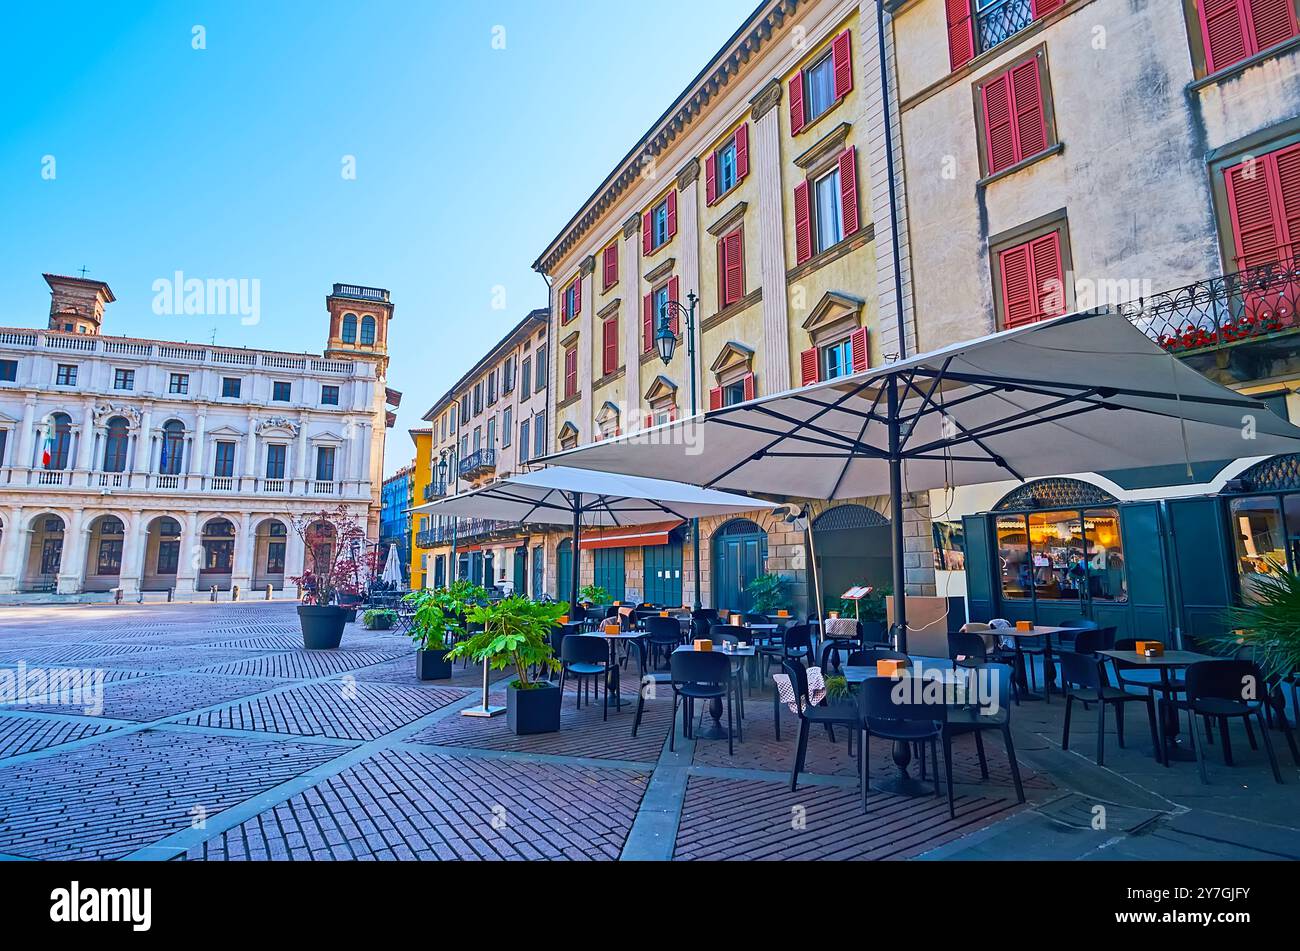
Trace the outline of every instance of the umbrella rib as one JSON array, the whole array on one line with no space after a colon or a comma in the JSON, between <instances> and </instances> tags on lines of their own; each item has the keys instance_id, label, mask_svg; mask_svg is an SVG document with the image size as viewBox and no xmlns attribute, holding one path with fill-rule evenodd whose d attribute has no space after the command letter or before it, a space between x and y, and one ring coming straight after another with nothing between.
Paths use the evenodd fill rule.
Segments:
<instances>
[{"instance_id":1,"label":"umbrella rib","mask_svg":"<svg viewBox=\"0 0 1300 951\"><path fill-rule=\"evenodd\" d=\"M959 442L973 441L992 456L996 454L980 443L980 437L991 434L1001 434L1008 423L1017 419L1031 419L1045 413L1053 412L1058 408L1076 403L1083 402L1090 408L1104 408L1104 404L1092 400L1082 395L1060 397L1053 402L1031 409L1017 407L1014 413L973 428L966 427L953 417L949 417L968 439ZM916 452L928 452L944 447L944 441L932 441L916 448ZM1013 427L1011 432L1018 428L1027 428L1040 423L1026 421L1022 427ZM956 445L959 440L949 440L947 445ZM1002 396L996 390L987 395ZM1050 422L1053 420L1043 420L1039 422Z\"/></svg>"},{"instance_id":2,"label":"umbrella rib","mask_svg":"<svg viewBox=\"0 0 1300 951\"><path fill-rule=\"evenodd\" d=\"M765 435L774 435L779 437L769 445L773 446L786 439L795 440L809 445L820 446L837 451L850 450L856 448L852 440L846 437L839 437L834 441L819 439L801 435L788 435L777 433L769 429L759 427L752 424L731 420L717 419L716 423ZM757 451L757 456L762 457L770 452L770 447ZM752 453L745 461L750 461L756 457ZM884 452L868 446L868 448L878 453ZM704 487L710 487L713 483L709 483Z\"/></svg>"},{"instance_id":3,"label":"umbrella rib","mask_svg":"<svg viewBox=\"0 0 1300 951\"><path fill-rule=\"evenodd\" d=\"M1062 395L1051 392L1052 387L1083 392L1090 391L1103 391L1108 395L1122 395L1171 402L1179 401L1241 408L1262 409L1265 405L1253 400L1202 396L1179 396L1169 392L1122 387L1118 387L1048 381L1035 381L1031 383L1023 383L975 374L951 373L948 378L961 382L990 385L996 388L1038 392L1042 395Z\"/></svg>"}]
</instances>

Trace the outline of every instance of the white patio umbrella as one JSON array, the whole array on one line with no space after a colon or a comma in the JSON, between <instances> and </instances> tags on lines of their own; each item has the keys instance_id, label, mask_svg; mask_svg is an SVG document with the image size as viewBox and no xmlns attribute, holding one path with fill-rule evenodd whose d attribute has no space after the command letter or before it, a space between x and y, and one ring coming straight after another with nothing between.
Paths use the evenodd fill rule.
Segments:
<instances>
[{"instance_id":1,"label":"white patio umbrella","mask_svg":"<svg viewBox=\"0 0 1300 951\"><path fill-rule=\"evenodd\" d=\"M907 644L902 548L904 492L1086 471L1134 468L1300 452L1300 430L1274 415L1263 403L1220 386L1181 363L1127 321L1111 314L1078 314L992 335L831 381L758 399L551 456L560 465L649 477L668 475L708 487L829 500L890 494L892 506L895 613L900 645Z\"/></svg>"},{"instance_id":2,"label":"white patio umbrella","mask_svg":"<svg viewBox=\"0 0 1300 951\"><path fill-rule=\"evenodd\" d=\"M577 604L580 528L646 525L670 518L686 519L775 508L775 503L678 482L581 469L551 467L498 481L483 488L415 507L414 512L501 520L520 524L573 525L573 566L570 604ZM698 608L699 574L697 561L696 580L696 604Z\"/></svg>"},{"instance_id":3,"label":"white patio umbrella","mask_svg":"<svg viewBox=\"0 0 1300 951\"><path fill-rule=\"evenodd\" d=\"M381 577L384 582L396 588L400 587L403 581L400 556L396 544L391 544L387 554L384 568Z\"/></svg>"}]
</instances>

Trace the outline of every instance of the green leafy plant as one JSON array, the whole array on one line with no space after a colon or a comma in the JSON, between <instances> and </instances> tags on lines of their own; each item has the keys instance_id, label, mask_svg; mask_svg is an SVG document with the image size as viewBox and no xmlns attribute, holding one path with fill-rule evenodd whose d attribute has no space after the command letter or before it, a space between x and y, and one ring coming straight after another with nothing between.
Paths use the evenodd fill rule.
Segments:
<instances>
[{"instance_id":1,"label":"green leafy plant","mask_svg":"<svg viewBox=\"0 0 1300 951\"><path fill-rule=\"evenodd\" d=\"M372 630L384 630L391 629L397 621L397 613L390 609L369 609L362 614L363 626Z\"/></svg>"},{"instance_id":2,"label":"green leafy plant","mask_svg":"<svg viewBox=\"0 0 1300 951\"><path fill-rule=\"evenodd\" d=\"M612 599L608 592L603 587L593 584L588 584L580 589L579 594L579 601L583 603L588 603L596 605L603 605L612 603Z\"/></svg>"},{"instance_id":3,"label":"green leafy plant","mask_svg":"<svg viewBox=\"0 0 1300 951\"><path fill-rule=\"evenodd\" d=\"M834 610L839 611L842 617L856 618L865 621L871 620L886 623L887 614L885 600L892 592L892 587L888 585L878 585L857 603L834 596L826 596L823 600L824 610L828 612Z\"/></svg>"},{"instance_id":4,"label":"green leafy plant","mask_svg":"<svg viewBox=\"0 0 1300 951\"><path fill-rule=\"evenodd\" d=\"M488 601L488 592L482 587L464 579L458 579L449 586L441 589L414 591L403 599L415 607L409 634L419 650L443 651L466 632L463 622L471 608Z\"/></svg>"},{"instance_id":5,"label":"green leafy plant","mask_svg":"<svg viewBox=\"0 0 1300 951\"><path fill-rule=\"evenodd\" d=\"M511 686L521 690L534 689L545 685L531 678L530 669L536 667L542 671L558 671L561 664L555 659L548 637L551 630L560 625L560 617L567 614L569 607L565 602L536 602L522 596L513 596L498 602L474 606L468 611L467 622L481 628L456 644L447 655L450 660L468 658L476 662L486 661L492 670L502 670L513 667L517 675Z\"/></svg>"},{"instance_id":6,"label":"green leafy plant","mask_svg":"<svg viewBox=\"0 0 1300 951\"><path fill-rule=\"evenodd\" d=\"M842 675L831 675L824 678L828 700L837 703L852 702L852 693L846 677Z\"/></svg>"},{"instance_id":7,"label":"green leafy plant","mask_svg":"<svg viewBox=\"0 0 1300 951\"><path fill-rule=\"evenodd\" d=\"M745 588L745 593L750 599L752 612L762 614L770 614L786 603L785 589L787 580L773 572L755 577Z\"/></svg>"},{"instance_id":8,"label":"green leafy plant","mask_svg":"<svg viewBox=\"0 0 1300 951\"><path fill-rule=\"evenodd\" d=\"M1229 611L1223 616L1230 633L1207 639L1211 648L1221 653L1231 653L1243 646L1254 647L1254 659L1266 677L1281 676L1300 669L1300 575L1278 568L1274 573L1260 575L1253 579L1253 600Z\"/></svg>"}]
</instances>

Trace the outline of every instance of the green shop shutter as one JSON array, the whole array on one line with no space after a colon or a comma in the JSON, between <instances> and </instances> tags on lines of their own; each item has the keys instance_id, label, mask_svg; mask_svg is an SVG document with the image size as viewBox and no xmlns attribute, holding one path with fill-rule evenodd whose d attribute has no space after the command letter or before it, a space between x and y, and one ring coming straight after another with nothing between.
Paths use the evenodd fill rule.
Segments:
<instances>
[{"instance_id":1,"label":"green shop shutter","mask_svg":"<svg viewBox=\"0 0 1300 951\"><path fill-rule=\"evenodd\" d=\"M1119 508L1123 550L1123 557L1129 605L1129 631L1119 636L1167 638L1172 630L1172 610L1169 579L1165 558L1163 522L1158 501L1123 504ZM1100 624L1105 622L1100 615L1107 603L1094 600L1094 617Z\"/></svg>"},{"instance_id":2,"label":"green shop shutter","mask_svg":"<svg viewBox=\"0 0 1300 951\"><path fill-rule=\"evenodd\" d=\"M989 529L990 517L985 515L964 516L964 550L967 584L967 607L969 620L986 621L995 616L996 598L1000 580L993 567L996 563L992 556Z\"/></svg>"},{"instance_id":3,"label":"green shop shutter","mask_svg":"<svg viewBox=\"0 0 1300 951\"><path fill-rule=\"evenodd\" d=\"M1235 600L1231 576L1233 570L1221 501L1217 496L1169 500L1167 504L1173 573L1181 601L1181 625L1186 649L1195 649L1194 638L1223 632L1223 613Z\"/></svg>"}]
</instances>

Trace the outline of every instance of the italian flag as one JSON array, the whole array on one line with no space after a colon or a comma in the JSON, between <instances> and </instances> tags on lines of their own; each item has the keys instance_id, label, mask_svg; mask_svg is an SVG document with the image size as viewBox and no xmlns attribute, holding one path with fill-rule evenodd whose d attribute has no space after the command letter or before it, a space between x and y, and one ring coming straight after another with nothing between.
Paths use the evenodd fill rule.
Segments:
<instances>
[{"instance_id":1,"label":"italian flag","mask_svg":"<svg viewBox=\"0 0 1300 951\"><path fill-rule=\"evenodd\" d=\"M43 468L48 468L51 462L54 449L54 436L53 427L51 426L46 433L42 451L42 464Z\"/></svg>"}]
</instances>

